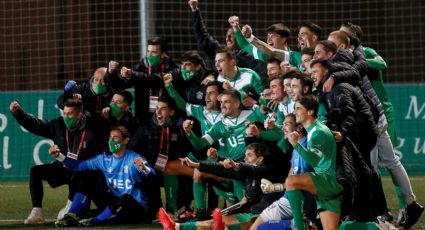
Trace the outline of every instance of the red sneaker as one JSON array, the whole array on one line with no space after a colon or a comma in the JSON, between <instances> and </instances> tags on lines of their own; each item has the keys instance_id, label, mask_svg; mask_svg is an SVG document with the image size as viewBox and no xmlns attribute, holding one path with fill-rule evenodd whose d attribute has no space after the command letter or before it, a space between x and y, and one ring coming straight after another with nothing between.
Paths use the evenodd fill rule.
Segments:
<instances>
[{"instance_id":1,"label":"red sneaker","mask_svg":"<svg viewBox=\"0 0 425 230\"><path fill-rule=\"evenodd\" d=\"M216 208L213 212L214 229L215 230L224 230L225 227L222 219L222 215L221 210L220 208Z\"/></svg>"},{"instance_id":2,"label":"red sneaker","mask_svg":"<svg viewBox=\"0 0 425 230\"><path fill-rule=\"evenodd\" d=\"M162 225L164 229L165 230L175 230L175 224L171 217L168 215L164 208L160 208L158 213L158 217L159 221Z\"/></svg>"}]
</instances>

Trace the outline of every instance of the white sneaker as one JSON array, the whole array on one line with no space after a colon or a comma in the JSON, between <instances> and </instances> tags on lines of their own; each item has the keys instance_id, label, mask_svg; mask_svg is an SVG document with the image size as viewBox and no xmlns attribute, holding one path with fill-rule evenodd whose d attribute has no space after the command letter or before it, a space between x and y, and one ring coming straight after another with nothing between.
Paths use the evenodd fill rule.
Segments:
<instances>
[{"instance_id":1,"label":"white sneaker","mask_svg":"<svg viewBox=\"0 0 425 230\"><path fill-rule=\"evenodd\" d=\"M40 225L45 223L45 219L43 213L42 208L36 207L34 207L28 217L24 220L24 224L27 225Z\"/></svg>"},{"instance_id":2,"label":"white sneaker","mask_svg":"<svg viewBox=\"0 0 425 230\"><path fill-rule=\"evenodd\" d=\"M65 206L59 211L57 216L57 220L59 220L63 219L64 215L67 213L68 213L69 210L72 204L72 201L68 200L67 201L67 202Z\"/></svg>"}]
</instances>

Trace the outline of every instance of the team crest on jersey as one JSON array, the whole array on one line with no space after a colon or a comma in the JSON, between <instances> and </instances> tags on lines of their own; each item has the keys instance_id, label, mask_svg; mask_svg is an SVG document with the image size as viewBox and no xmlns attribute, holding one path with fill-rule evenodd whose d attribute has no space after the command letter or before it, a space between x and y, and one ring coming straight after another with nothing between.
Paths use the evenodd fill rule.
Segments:
<instances>
[{"instance_id":1,"label":"team crest on jersey","mask_svg":"<svg viewBox=\"0 0 425 230\"><path fill-rule=\"evenodd\" d=\"M127 174L128 174L128 166L126 164L124 167L124 173Z\"/></svg>"},{"instance_id":2,"label":"team crest on jersey","mask_svg":"<svg viewBox=\"0 0 425 230\"><path fill-rule=\"evenodd\" d=\"M196 93L196 97L198 100L202 100L203 98L204 93L201 91L199 91Z\"/></svg>"},{"instance_id":3,"label":"team crest on jersey","mask_svg":"<svg viewBox=\"0 0 425 230\"><path fill-rule=\"evenodd\" d=\"M172 134L171 135L171 141L177 141L178 137L179 136L175 133L174 133Z\"/></svg>"},{"instance_id":4,"label":"team crest on jersey","mask_svg":"<svg viewBox=\"0 0 425 230\"><path fill-rule=\"evenodd\" d=\"M109 172L107 173L112 173L113 169L112 167L109 167L107 171Z\"/></svg>"}]
</instances>

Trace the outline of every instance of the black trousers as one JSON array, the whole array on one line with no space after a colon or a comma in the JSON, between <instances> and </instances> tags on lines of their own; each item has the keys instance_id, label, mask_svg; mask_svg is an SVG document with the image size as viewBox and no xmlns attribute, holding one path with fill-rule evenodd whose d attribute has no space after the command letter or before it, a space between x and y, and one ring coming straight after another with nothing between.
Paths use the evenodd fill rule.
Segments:
<instances>
[{"instance_id":1,"label":"black trousers","mask_svg":"<svg viewBox=\"0 0 425 230\"><path fill-rule=\"evenodd\" d=\"M103 190L98 186L105 186L105 181L104 177L102 173L98 171L90 171L74 172L66 168L60 163L56 161L55 162L41 165L33 166L30 171L30 178L29 183L30 191L32 202L33 207L42 207L42 202L44 194L43 184L42 181L46 181L50 187L55 188L64 185L68 185L69 190L68 197L69 200L72 200L76 192L81 192L85 194L89 192L98 191Z\"/></svg>"}]
</instances>

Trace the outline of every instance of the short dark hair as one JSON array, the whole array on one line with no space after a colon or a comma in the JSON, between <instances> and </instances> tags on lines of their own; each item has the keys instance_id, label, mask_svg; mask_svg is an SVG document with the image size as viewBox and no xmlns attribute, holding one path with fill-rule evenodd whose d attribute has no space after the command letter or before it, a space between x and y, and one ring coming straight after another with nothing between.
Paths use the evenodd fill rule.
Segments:
<instances>
[{"instance_id":1,"label":"short dark hair","mask_svg":"<svg viewBox=\"0 0 425 230\"><path fill-rule=\"evenodd\" d=\"M266 32L269 33L273 33L273 32L278 34L283 37L288 38L290 35L290 29L285 25L281 23L277 23L272 25L267 28L266 27Z\"/></svg>"},{"instance_id":2,"label":"short dark hair","mask_svg":"<svg viewBox=\"0 0 425 230\"><path fill-rule=\"evenodd\" d=\"M224 95L228 95L232 97L234 99L238 99L236 100L241 101L241 95L239 91L235 89L227 89L229 90L225 90L220 94Z\"/></svg>"},{"instance_id":3,"label":"short dark hair","mask_svg":"<svg viewBox=\"0 0 425 230\"><path fill-rule=\"evenodd\" d=\"M303 55L306 54L304 55L309 55L313 56L314 54L314 48L310 48L306 47L301 50L301 54Z\"/></svg>"},{"instance_id":4,"label":"short dark hair","mask_svg":"<svg viewBox=\"0 0 425 230\"><path fill-rule=\"evenodd\" d=\"M223 84L222 82L214 81L207 83L206 88L205 86L205 91L208 87L212 86L216 86L217 88L217 90L219 94L223 92L224 91Z\"/></svg>"},{"instance_id":5,"label":"short dark hair","mask_svg":"<svg viewBox=\"0 0 425 230\"><path fill-rule=\"evenodd\" d=\"M272 63L276 63L274 64L280 65L280 63L281 61L275 58L272 57L267 60L267 64Z\"/></svg>"},{"instance_id":6,"label":"short dark hair","mask_svg":"<svg viewBox=\"0 0 425 230\"><path fill-rule=\"evenodd\" d=\"M114 131L115 130L120 132L122 136L123 139L127 138L131 138L131 135L127 128L124 126L113 126L110 130L110 131Z\"/></svg>"},{"instance_id":7,"label":"short dark hair","mask_svg":"<svg viewBox=\"0 0 425 230\"><path fill-rule=\"evenodd\" d=\"M65 101L64 106L67 107L71 107L78 111L79 112L83 112L84 108L83 103L80 99L69 99Z\"/></svg>"},{"instance_id":8,"label":"short dark hair","mask_svg":"<svg viewBox=\"0 0 425 230\"><path fill-rule=\"evenodd\" d=\"M189 61L196 65L202 65L200 66L205 67L205 64L203 59L199 53L198 51L192 50L190 51L188 51L183 54L180 60L183 62L188 61Z\"/></svg>"},{"instance_id":9,"label":"short dark hair","mask_svg":"<svg viewBox=\"0 0 425 230\"><path fill-rule=\"evenodd\" d=\"M118 90L113 93L116 94L117 94L123 97L126 102L130 105L132 104L133 100L133 96L129 91L123 90Z\"/></svg>"},{"instance_id":10,"label":"short dark hair","mask_svg":"<svg viewBox=\"0 0 425 230\"><path fill-rule=\"evenodd\" d=\"M167 96L161 96L158 98L158 102L161 102L166 103L171 110L176 110L177 108L176 104L174 100L174 99L171 98Z\"/></svg>"},{"instance_id":11,"label":"short dark hair","mask_svg":"<svg viewBox=\"0 0 425 230\"><path fill-rule=\"evenodd\" d=\"M283 80L282 75L278 75L280 74L271 76L269 82L273 81L277 79L280 80L280 81L283 86Z\"/></svg>"},{"instance_id":12,"label":"short dark hair","mask_svg":"<svg viewBox=\"0 0 425 230\"><path fill-rule=\"evenodd\" d=\"M303 106L308 110L313 110L313 115L316 119L317 115L319 106L319 101L315 96L311 94L309 94L301 96L298 102L299 103Z\"/></svg>"},{"instance_id":13,"label":"short dark hair","mask_svg":"<svg viewBox=\"0 0 425 230\"><path fill-rule=\"evenodd\" d=\"M220 48L216 49L216 53L215 51L216 54L221 53L225 53L227 58L231 60L234 59L232 60L236 60L236 56L235 52L230 49L229 49L226 47L222 48Z\"/></svg>"},{"instance_id":14,"label":"short dark hair","mask_svg":"<svg viewBox=\"0 0 425 230\"><path fill-rule=\"evenodd\" d=\"M147 42L149 46L150 45L159 45L161 49L162 52L167 52L168 50L168 45L166 39L162 37L158 36L154 36L154 37L149 38Z\"/></svg>"},{"instance_id":15,"label":"short dark hair","mask_svg":"<svg viewBox=\"0 0 425 230\"><path fill-rule=\"evenodd\" d=\"M299 72L296 70L291 70L287 72L286 72L281 75L282 79L291 79L295 77L293 76Z\"/></svg>"},{"instance_id":16,"label":"short dark hair","mask_svg":"<svg viewBox=\"0 0 425 230\"><path fill-rule=\"evenodd\" d=\"M298 74L294 74L294 78L300 80L300 84L304 87L308 87L308 92L307 90L306 94L311 94L312 92L314 82L309 76L302 73L296 73Z\"/></svg>"},{"instance_id":17,"label":"short dark hair","mask_svg":"<svg viewBox=\"0 0 425 230\"><path fill-rule=\"evenodd\" d=\"M307 28L313 33L319 37L321 36L322 28L318 25L314 23L310 22L307 22L303 23L299 26L299 30L301 27L305 27Z\"/></svg>"},{"instance_id":18,"label":"short dark hair","mask_svg":"<svg viewBox=\"0 0 425 230\"><path fill-rule=\"evenodd\" d=\"M271 152L269 147L265 144L261 143L251 143L246 147L247 151L248 149L253 151L256 155L258 157L263 157L263 163L271 161L273 156Z\"/></svg>"},{"instance_id":19,"label":"short dark hair","mask_svg":"<svg viewBox=\"0 0 425 230\"><path fill-rule=\"evenodd\" d=\"M362 38L364 33L363 32L362 28L358 25L352 23L348 21L349 22L343 22L341 25L341 26L346 27L350 29L351 33L355 34L356 38L357 37L360 41L361 39Z\"/></svg>"},{"instance_id":20,"label":"short dark hair","mask_svg":"<svg viewBox=\"0 0 425 230\"><path fill-rule=\"evenodd\" d=\"M310 67L312 67L316 64L318 64L322 65L325 69L329 70L331 69L331 65L332 65L330 61L326 59L322 58L318 58L320 59L313 59L310 64Z\"/></svg>"},{"instance_id":21,"label":"short dark hair","mask_svg":"<svg viewBox=\"0 0 425 230\"><path fill-rule=\"evenodd\" d=\"M317 42L316 46L320 44L321 46L322 44L323 48L326 52L331 52L333 54L337 53L337 48L336 44L328 40L322 40Z\"/></svg>"}]
</instances>

